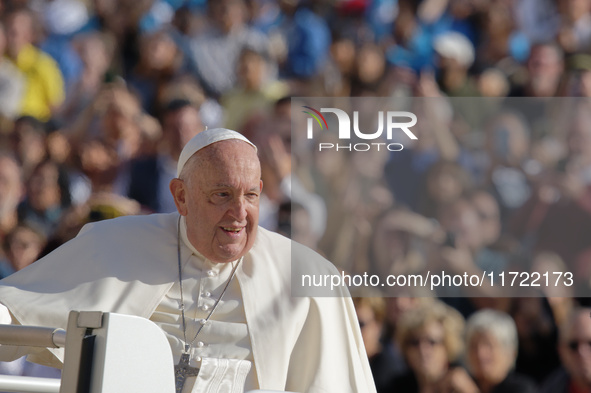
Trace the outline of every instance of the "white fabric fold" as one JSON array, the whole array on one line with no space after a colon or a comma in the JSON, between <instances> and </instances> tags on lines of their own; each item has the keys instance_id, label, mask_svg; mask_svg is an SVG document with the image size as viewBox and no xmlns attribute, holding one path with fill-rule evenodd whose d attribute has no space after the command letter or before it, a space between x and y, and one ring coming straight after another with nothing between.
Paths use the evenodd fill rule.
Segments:
<instances>
[{"instance_id":1,"label":"white fabric fold","mask_svg":"<svg viewBox=\"0 0 591 393\"><path fill-rule=\"evenodd\" d=\"M202 358L201 367L191 393L243 393L246 378L251 368L251 362L246 360L230 359Z\"/></svg>"}]
</instances>

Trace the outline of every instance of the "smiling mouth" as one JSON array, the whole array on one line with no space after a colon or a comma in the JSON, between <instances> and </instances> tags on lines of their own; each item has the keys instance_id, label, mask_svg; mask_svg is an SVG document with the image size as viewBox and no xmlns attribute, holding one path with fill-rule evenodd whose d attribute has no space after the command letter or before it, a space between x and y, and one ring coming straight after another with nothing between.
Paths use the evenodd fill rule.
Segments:
<instances>
[{"instance_id":1,"label":"smiling mouth","mask_svg":"<svg viewBox=\"0 0 591 393\"><path fill-rule=\"evenodd\" d=\"M220 227L225 231L230 233L234 233L236 234L241 232L243 228L239 228L225 227Z\"/></svg>"}]
</instances>

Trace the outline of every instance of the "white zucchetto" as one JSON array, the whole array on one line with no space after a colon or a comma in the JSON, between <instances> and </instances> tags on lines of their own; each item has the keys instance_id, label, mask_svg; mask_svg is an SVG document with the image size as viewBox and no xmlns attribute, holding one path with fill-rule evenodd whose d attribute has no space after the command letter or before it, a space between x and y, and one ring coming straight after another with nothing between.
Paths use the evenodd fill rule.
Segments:
<instances>
[{"instance_id":1,"label":"white zucchetto","mask_svg":"<svg viewBox=\"0 0 591 393\"><path fill-rule=\"evenodd\" d=\"M179 177L187 161L198 151L216 142L234 139L241 140L253 146L256 152L257 149L255 145L240 133L228 129L220 128L213 129L207 129L193 137L184 147L179 157L177 168L177 177Z\"/></svg>"}]
</instances>

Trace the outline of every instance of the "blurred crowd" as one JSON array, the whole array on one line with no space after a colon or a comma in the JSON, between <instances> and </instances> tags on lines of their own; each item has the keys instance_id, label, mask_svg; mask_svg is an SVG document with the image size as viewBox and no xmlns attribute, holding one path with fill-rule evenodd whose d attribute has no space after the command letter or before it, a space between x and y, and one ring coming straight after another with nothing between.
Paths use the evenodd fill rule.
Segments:
<instances>
[{"instance_id":1,"label":"blurred crowd","mask_svg":"<svg viewBox=\"0 0 591 393\"><path fill-rule=\"evenodd\" d=\"M206 127L227 127L243 133L259 147L264 185L260 223L319 251L344 272L380 275L414 273L437 267L453 272L572 272L581 286L547 288L527 298L486 286L463 293L446 287L433 298L417 290L364 293L355 298L361 327L379 392L570 392L591 392L591 318L587 296L591 281L591 122L591 82L591 0L1 0L0 13L0 278L23 268L70 239L88 222L126 215L176 211L168 186L184 143ZM421 120L417 125L418 139L399 152L380 151L365 155L314 151L304 134L295 133L300 106L292 105L291 97L383 97L399 100L420 96L409 105ZM23 362L1 366L2 372L41 375ZM372 108L372 100L358 102L357 110ZM320 137L334 143L334 136L327 133Z\"/></svg>"}]
</instances>

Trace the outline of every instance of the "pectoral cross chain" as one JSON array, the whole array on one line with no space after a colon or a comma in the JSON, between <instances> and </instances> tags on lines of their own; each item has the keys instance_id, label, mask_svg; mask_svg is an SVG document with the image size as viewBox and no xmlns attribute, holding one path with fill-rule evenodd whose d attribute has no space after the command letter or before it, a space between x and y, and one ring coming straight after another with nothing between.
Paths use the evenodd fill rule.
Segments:
<instances>
[{"instance_id":1,"label":"pectoral cross chain","mask_svg":"<svg viewBox=\"0 0 591 393\"><path fill-rule=\"evenodd\" d=\"M181 358L178 364L174 366L175 372L175 379L176 393L182 393L183 388L187 377L192 376L197 376L200 368L191 367L189 366L190 356L188 353L182 353Z\"/></svg>"}]
</instances>

